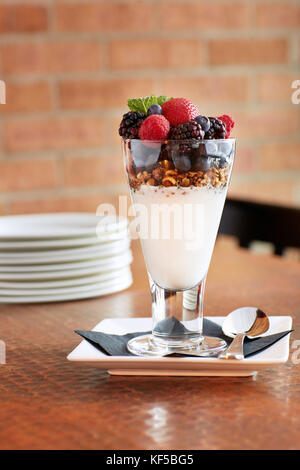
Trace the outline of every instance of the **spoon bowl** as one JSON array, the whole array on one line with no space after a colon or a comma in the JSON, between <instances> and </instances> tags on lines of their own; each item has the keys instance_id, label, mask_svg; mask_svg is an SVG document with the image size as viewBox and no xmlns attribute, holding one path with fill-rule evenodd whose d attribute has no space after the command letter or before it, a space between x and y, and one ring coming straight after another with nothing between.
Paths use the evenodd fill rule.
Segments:
<instances>
[{"instance_id":1,"label":"spoon bowl","mask_svg":"<svg viewBox=\"0 0 300 470\"><path fill-rule=\"evenodd\" d=\"M233 311L226 318L223 323L222 328L223 332L225 335L234 339L228 348L219 355L218 358L223 359L237 359L239 360L244 359L243 349L243 345L245 337L254 338L261 336L269 330L269 320L266 314L262 311L254 307L244 307Z\"/></svg>"}]
</instances>

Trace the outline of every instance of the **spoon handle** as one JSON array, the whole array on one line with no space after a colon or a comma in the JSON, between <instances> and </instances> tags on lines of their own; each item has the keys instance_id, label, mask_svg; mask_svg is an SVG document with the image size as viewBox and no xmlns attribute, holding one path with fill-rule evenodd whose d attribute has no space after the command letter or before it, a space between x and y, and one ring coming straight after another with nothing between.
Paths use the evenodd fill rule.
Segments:
<instances>
[{"instance_id":1,"label":"spoon handle","mask_svg":"<svg viewBox=\"0 0 300 470\"><path fill-rule=\"evenodd\" d=\"M226 350L219 354L218 359L235 359L239 360L244 359L243 348L244 339L246 335L243 333L238 333L230 345Z\"/></svg>"}]
</instances>

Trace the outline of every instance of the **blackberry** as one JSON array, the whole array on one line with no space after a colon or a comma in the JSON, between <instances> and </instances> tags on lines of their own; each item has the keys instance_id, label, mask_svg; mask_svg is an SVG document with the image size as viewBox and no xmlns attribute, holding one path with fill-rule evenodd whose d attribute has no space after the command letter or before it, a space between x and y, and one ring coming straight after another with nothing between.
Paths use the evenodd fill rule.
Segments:
<instances>
[{"instance_id":1,"label":"blackberry","mask_svg":"<svg viewBox=\"0 0 300 470\"><path fill-rule=\"evenodd\" d=\"M209 130L205 133L205 139L224 139L226 135L226 128L224 124L221 120L218 119L213 117L209 117L210 122L210 126Z\"/></svg>"},{"instance_id":2,"label":"blackberry","mask_svg":"<svg viewBox=\"0 0 300 470\"><path fill-rule=\"evenodd\" d=\"M138 132L141 125L145 119L146 117L145 115L141 113L136 111L137 112L129 112L123 115L123 118L120 124L119 131L119 135L127 139L138 139Z\"/></svg>"},{"instance_id":3,"label":"blackberry","mask_svg":"<svg viewBox=\"0 0 300 470\"><path fill-rule=\"evenodd\" d=\"M192 164L191 162L193 154L194 148L199 148L199 143L204 137L204 132L200 124L195 121L189 121L172 128L168 137L172 140L178 140L178 146L173 144L170 149L169 154L171 154L172 158L175 168L182 172L186 172L190 170ZM185 140L191 140L196 142L182 142Z\"/></svg>"},{"instance_id":4,"label":"blackberry","mask_svg":"<svg viewBox=\"0 0 300 470\"><path fill-rule=\"evenodd\" d=\"M187 140L192 139L197 140L201 140L204 138L204 134L205 134L200 124L195 121L189 121L179 125L171 130L170 135L170 139L179 140Z\"/></svg>"}]
</instances>

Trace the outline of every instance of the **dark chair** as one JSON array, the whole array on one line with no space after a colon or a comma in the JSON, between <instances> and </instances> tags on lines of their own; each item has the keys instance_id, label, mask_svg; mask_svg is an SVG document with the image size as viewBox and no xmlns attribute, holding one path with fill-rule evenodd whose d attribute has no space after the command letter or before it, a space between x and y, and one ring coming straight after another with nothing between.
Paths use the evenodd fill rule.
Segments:
<instances>
[{"instance_id":1,"label":"dark chair","mask_svg":"<svg viewBox=\"0 0 300 470\"><path fill-rule=\"evenodd\" d=\"M275 254L282 255L285 248L289 247L300 248L300 209L253 202L229 198L226 201L219 229L219 234L231 235L237 237L241 247L249 248L251 241L260 241L272 243L275 247Z\"/></svg>"}]
</instances>

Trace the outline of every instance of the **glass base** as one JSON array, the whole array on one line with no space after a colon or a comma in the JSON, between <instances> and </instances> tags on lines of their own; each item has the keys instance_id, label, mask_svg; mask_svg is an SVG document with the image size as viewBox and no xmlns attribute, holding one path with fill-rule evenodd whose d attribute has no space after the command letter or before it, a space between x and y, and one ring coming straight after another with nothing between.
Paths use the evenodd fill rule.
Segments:
<instances>
[{"instance_id":1,"label":"glass base","mask_svg":"<svg viewBox=\"0 0 300 470\"><path fill-rule=\"evenodd\" d=\"M190 339L182 340L180 342L180 347L178 341L178 346L168 344L164 345L162 343L158 344L152 334L148 334L131 339L127 344L128 351L137 356L152 356L160 357L176 353L183 353L187 356L189 354L201 357L201 356L205 357L212 356L224 350L227 346L226 342L220 338L205 336L201 336L201 340Z\"/></svg>"}]
</instances>

